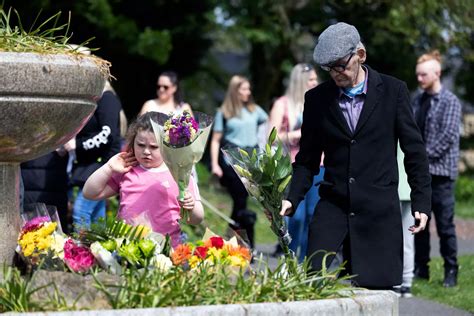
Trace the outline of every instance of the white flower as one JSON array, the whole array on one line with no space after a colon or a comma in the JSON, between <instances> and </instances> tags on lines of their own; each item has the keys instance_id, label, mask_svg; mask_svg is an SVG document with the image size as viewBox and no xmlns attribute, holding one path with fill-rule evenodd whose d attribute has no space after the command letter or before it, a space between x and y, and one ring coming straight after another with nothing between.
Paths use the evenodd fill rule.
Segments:
<instances>
[{"instance_id":1,"label":"white flower","mask_svg":"<svg viewBox=\"0 0 474 316\"><path fill-rule=\"evenodd\" d=\"M155 267L161 271L165 272L170 270L172 268L173 264L171 260L166 256L162 254L157 254L159 255L154 256L151 262Z\"/></svg>"},{"instance_id":2,"label":"white flower","mask_svg":"<svg viewBox=\"0 0 474 316\"><path fill-rule=\"evenodd\" d=\"M64 257L64 245L66 241L66 238L61 234L55 232L55 233L52 234L51 250L53 251L54 255L54 257L59 257L62 261Z\"/></svg>"},{"instance_id":3,"label":"white flower","mask_svg":"<svg viewBox=\"0 0 474 316\"><path fill-rule=\"evenodd\" d=\"M91 244L90 249L92 253L101 267L105 269L110 269L110 272L114 274L121 274L121 267L118 262L114 259L110 251L106 250L99 242L95 242Z\"/></svg>"}]
</instances>

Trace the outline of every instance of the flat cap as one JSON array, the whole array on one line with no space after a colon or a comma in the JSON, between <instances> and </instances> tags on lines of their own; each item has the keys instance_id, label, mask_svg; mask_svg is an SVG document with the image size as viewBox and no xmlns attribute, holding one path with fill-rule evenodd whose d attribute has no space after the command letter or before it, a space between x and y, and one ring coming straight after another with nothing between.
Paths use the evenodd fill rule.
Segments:
<instances>
[{"instance_id":1,"label":"flat cap","mask_svg":"<svg viewBox=\"0 0 474 316\"><path fill-rule=\"evenodd\" d=\"M319 65L328 65L346 56L352 52L360 41L360 36L356 28L352 25L342 22L330 26L323 31L320 35L313 54L314 61Z\"/></svg>"}]
</instances>

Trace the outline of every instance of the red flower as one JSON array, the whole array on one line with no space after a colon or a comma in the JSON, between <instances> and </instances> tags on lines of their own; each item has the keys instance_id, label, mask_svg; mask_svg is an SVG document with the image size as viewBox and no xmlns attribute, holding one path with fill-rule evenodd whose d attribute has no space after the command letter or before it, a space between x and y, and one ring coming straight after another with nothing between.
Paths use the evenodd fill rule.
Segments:
<instances>
[{"instance_id":1,"label":"red flower","mask_svg":"<svg viewBox=\"0 0 474 316\"><path fill-rule=\"evenodd\" d=\"M221 249L223 247L224 243L224 241L222 237L218 236L213 236L215 237L210 237L211 245L217 249Z\"/></svg>"},{"instance_id":2,"label":"red flower","mask_svg":"<svg viewBox=\"0 0 474 316\"><path fill-rule=\"evenodd\" d=\"M195 248L194 253L195 255L204 260L206 258L208 249L207 247L199 246Z\"/></svg>"}]
</instances>

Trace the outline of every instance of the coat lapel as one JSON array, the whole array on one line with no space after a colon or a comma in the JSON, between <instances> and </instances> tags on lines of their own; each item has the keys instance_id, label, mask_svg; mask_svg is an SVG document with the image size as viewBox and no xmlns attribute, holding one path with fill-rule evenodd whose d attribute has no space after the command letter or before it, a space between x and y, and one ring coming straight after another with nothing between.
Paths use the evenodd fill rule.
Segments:
<instances>
[{"instance_id":1,"label":"coat lapel","mask_svg":"<svg viewBox=\"0 0 474 316\"><path fill-rule=\"evenodd\" d=\"M340 126L341 128L347 136L352 137L352 133L344 116L341 109L340 108L338 100L339 100L339 88L333 83L335 82L331 80L331 87L330 94L328 99L331 104L330 103L329 109L331 113L334 117Z\"/></svg>"},{"instance_id":2,"label":"coat lapel","mask_svg":"<svg viewBox=\"0 0 474 316\"><path fill-rule=\"evenodd\" d=\"M380 97L382 93L382 81L379 74L370 68L371 67L366 66L368 70L369 74L368 81L368 86L366 98L357 124L354 133L354 137L358 133L367 121L373 111L379 102L380 101Z\"/></svg>"}]
</instances>

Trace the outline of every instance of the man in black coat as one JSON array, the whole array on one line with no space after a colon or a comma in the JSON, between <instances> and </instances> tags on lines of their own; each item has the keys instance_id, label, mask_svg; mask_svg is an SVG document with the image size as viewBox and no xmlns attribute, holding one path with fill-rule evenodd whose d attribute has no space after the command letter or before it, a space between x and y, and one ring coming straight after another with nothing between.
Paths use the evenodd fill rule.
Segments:
<instances>
[{"instance_id":1,"label":"man in black coat","mask_svg":"<svg viewBox=\"0 0 474 316\"><path fill-rule=\"evenodd\" d=\"M338 23L326 29L319 37L314 54L315 61L324 70L328 71L332 79L306 92L300 149L293 167L293 178L287 199L282 202L281 215L291 216L311 184L314 175L319 173L319 159L324 151L325 176L319 188L321 197L309 228L308 255L312 255L312 268L320 270L325 253L320 250L342 254L347 274L355 275L353 281L355 285L375 289L389 289L393 286L401 284L403 261L403 238L398 191L397 142L399 141L405 156L404 163L411 189L412 210L417 223L409 229L415 234L425 228L431 209L431 192L427 158L422 138L411 111L408 91L405 83L395 78L379 73L365 65L366 52L356 28L345 23ZM325 264L329 265L335 256L330 256Z\"/></svg>"}]
</instances>

